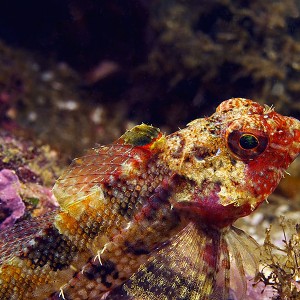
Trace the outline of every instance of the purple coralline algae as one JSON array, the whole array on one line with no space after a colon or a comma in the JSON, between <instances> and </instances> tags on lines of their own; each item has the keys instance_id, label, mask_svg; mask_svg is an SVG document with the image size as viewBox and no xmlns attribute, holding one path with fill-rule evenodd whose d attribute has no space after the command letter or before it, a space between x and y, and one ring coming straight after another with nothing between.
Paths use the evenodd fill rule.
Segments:
<instances>
[{"instance_id":1,"label":"purple coralline algae","mask_svg":"<svg viewBox=\"0 0 300 300\"><path fill-rule=\"evenodd\" d=\"M56 178L60 175L60 163L57 153L48 146L38 142L15 136L11 133L0 130L0 230L7 229L20 221L27 220L39 216L56 209L58 205L51 190Z\"/></svg>"},{"instance_id":2,"label":"purple coralline algae","mask_svg":"<svg viewBox=\"0 0 300 300\"><path fill-rule=\"evenodd\" d=\"M0 199L1 211L4 212L3 220L0 226L0 231L14 224L16 220L23 216L25 212L25 205L22 200L19 194L20 187L20 183L18 178L14 171L8 169L4 169L0 171Z\"/></svg>"}]
</instances>

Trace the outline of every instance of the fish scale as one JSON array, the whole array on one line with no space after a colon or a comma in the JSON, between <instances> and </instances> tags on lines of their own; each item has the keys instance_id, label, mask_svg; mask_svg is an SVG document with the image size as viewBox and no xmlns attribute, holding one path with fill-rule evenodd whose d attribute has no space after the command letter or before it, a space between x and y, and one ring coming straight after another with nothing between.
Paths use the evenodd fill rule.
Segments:
<instances>
[{"instance_id":1,"label":"fish scale","mask_svg":"<svg viewBox=\"0 0 300 300\"><path fill-rule=\"evenodd\" d=\"M238 298L245 299L248 276L254 276L257 271L258 259L256 253L258 245L250 236L233 226L234 221L253 212L275 189L288 166L300 152L300 122L293 118L282 116L269 107L264 107L250 100L239 98L233 98L220 104L212 116L192 121L187 127L167 136L154 127L144 124L136 126L127 132L111 145L97 147L88 151L83 157L75 159L55 184L53 191L60 205L59 209L48 214L16 225L0 233L0 299L14 299L137 299L150 300L155 299L194 300Z\"/></svg>"}]
</instances>

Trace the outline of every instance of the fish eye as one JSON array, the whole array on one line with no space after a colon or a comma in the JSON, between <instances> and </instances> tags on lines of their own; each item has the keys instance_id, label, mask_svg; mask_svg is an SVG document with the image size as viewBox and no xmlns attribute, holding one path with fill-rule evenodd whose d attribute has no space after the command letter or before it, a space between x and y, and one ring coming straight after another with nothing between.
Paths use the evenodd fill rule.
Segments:
<instances>
[{"instance_id":1,"label":"fish eye","mask_svg":"<svg viewBox=\"0 0 300 300\"><path fill-rule=\"evenodd\" d=\"M259 140L258 139L255 135L247 133L241 136L239 142L240 147L246 150L252 149L256 148L259 144Z\"/></svg>"},{"instance_id":2,"label":"fish eye","mask_svg":"<svg viewBox=\"0 0 300 300\"><path fill-rule=\"evenodd\" d=\"M264 152L267 147L269 140L267 135L263 132L249 132L237 130L234 130L227 135L227 145L229 149L235 157L241 160L252 160L257 157Z\"/></svg>"}]
</instances>

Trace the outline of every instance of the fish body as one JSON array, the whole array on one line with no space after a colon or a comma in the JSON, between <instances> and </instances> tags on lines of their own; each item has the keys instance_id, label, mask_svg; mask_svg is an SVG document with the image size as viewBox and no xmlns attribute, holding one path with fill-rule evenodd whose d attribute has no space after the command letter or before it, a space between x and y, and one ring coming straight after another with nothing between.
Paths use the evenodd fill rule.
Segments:
<instances>
[{"instance_id":1,"label":"fish body","mask_svg":"<svg viewBox=\"0 0 300 300\"><path fill-rule=\"evenodd\" d=\"M222 102L212 116L192 121L187 127L167 136L154 127L142 124L128 131L113 144L92 149L84 156L75 160L57 181L53 190L61 208L46 215L18 225L0 233L0 299L179 299L227 299L233 291L242 300L246 291L246 275L256 274L257 260L254 252L257 245L252 238L233 226L234 221L253 212L275 189L287 168L300 152L300 122L293 118L283 116L250 100L235 98Z\"/></svg>"}]
</instances>

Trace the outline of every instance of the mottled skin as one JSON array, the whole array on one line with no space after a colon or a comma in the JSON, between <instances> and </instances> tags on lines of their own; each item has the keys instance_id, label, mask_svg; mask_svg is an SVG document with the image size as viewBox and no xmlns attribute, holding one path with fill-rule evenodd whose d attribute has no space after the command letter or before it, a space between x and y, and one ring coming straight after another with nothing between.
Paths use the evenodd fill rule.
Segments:
<instances>
[{"instance_id":1,"label":"mottled skin","mask_svg":"<svg viewBox=\"0 0 300 300\"><path fill-rule=\"evenodd\" d=\"M142 124L127 132L113 144L93 149L82 158L76 159L56 183L54 192L60 204L60 209L30 222L17 224L12 230L0 232L0 299L163 299L228 299L229 294L234 293L238 299L243 299L246 287L246 275L256 273L255 242L242 231L231 225L235 220L249 214L259 206L275 188L287 167L300 152L300 122L295 119L281 116L269 108L248 100L236 98L222 103L211 117L194 120L186 128L165 137L158 129Z\"/></svg>"}]
</instances>

